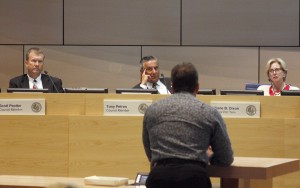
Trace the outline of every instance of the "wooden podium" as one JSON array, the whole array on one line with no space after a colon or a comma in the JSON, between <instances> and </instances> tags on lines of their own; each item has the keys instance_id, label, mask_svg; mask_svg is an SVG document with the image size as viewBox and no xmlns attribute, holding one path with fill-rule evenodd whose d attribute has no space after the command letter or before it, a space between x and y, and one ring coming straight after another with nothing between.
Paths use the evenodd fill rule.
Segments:
<instances>
[{"instance_id":1,"label":"wooden podium","mask_svg":"<svg viewBox=\"0 0 300 188\"><path fill-rule=\"evenodd\" d=\"M235 157L234 162L231 167L224 167L208 166L208 172L211 177L217 177L221 178L221 188L237 188L241 187L248 188L273 188L273 183L272 178L290 173L300 171L300 163L299 159L272 158L239 157Z\"/></svg>"},{"instance_id":2,"label":"wooden podium","mask_svg":"<svg viewBox=\"0 0 300 188\"><path fill-rule=\"evenodd\" d=\"M149 171L149 165L142 144L142 116L103 116L103 99L130 100L134 99L155 101L168 95L93 94L16 94L0 93L0 99L44 98L46 102L46 116L0 115L1 124L0 129L0 174L36 176L82 177L94 175L135 178L137 172ZM261 118L254 119L246 118L225 118L235 155L242 157L300 159L300 97L275 97L253 96L209 96L199 95L198 98L208 104L212 101L250 101L261 102ZM272 183L274 188L291 188L300 187L300 171L290 174L274 177ZM243 183L247 184L248 179L243 177ZM252 180L249 184L256 182Z\"/></svg>"}]
</instances>

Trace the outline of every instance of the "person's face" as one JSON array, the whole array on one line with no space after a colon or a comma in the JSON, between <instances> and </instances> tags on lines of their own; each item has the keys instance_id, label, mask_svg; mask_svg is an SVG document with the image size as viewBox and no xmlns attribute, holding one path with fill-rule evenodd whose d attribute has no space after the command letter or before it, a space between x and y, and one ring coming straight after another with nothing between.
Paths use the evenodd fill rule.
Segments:
<instances>
[{"instance_id":1,"label":"person's face","mask_svg":"<svg viewBox=\"0 0 300 188\"><path fill-rule=\"evenodd\" d=\"M37 54L33 52L32 51L29 55L29 57L28 61L25 61L25 64L28 71L29 76L33 78L35 78L39 76L43 70L44 60L44 55L42 54Z\"/></svg>"},{"instance_id":2,"label":"person's face","mask_svg":"<svg viewBox=\"0 0 300 188\"><path fill-rule=\"evenodd\" d=\"M280 65L280 64L277 63L277 62L273 62L275 63L272 63L269 69L269 78L273 83L282 82L284 77L286 76Z\"/></svg>"},{"instance_id":3,"label":"person's face","mask_svg":"<svg viewBox=\"0 0 300 188\"><path fill-rule=\"evenodd\" d=\"M144 62L144 66L145 74L148 75L149 75L148 80L148 82L154 83L158 81L159 79L160 70L159 72L158 62L155 60L149 60L151 61Z\"/></svg>"}]
</instances>

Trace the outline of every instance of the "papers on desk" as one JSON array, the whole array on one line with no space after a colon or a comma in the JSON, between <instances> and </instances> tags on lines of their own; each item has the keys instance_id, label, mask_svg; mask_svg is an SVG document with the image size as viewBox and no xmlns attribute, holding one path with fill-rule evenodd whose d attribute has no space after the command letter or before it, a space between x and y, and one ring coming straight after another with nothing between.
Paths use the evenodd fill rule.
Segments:
<instances>
[{"instance_id":1,"label":"papers on desk","mask_svg":"<svg viewBox=\"0 0 300 188\"><path fill-rule=\"evenodd\" d=\"M89 176L84 178L84 183L88 185L101 185L112 186L116 186L127 185L128 183L128 178L119 177L115 177L97 176Z\"/></svg>"}]
</instances>

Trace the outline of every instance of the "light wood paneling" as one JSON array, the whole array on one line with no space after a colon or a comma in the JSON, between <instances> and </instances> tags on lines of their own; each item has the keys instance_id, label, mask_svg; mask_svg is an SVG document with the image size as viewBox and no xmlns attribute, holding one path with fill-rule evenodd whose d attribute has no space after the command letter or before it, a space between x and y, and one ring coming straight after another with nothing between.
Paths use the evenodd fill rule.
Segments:
<instances>
[{"instance_id":1,"label":"light wood paneling","mask_svg":"<svg viewBox=\"0 0 300 188\"><path fill-rule=\"evenodd\" d=\"M282 134L284 133L285 128L283 119L264 118L256 119L238 119L226 118L225 121L228 126L228 130L233 143L234 143L235 156L254 157L276 157L280 158L285 156L285 138Z\"/></svg>"},{"instance_id":2,"label":"light wood paneling","mask_svg":"<svg viewBox=\"0 0 300 188\"><path fill-rule=\"evenodd\" d=\"M0 145L0 174L10 174L19 175L23 174L57 176L68 176L68 120L67 116L1 116L0 136L1 140Z\"/></svg>"},{"instance_id":3,"label":"light wood paneling","mask_svg":"<svg viewBox=\"0 0 300 188\"><path fill-rule=\"evenodd\" d=\"M90 116L82 117L76 116L78 117L70 117L70 163L69 168L70 172L70 176L79 177L89 176L95 174L103 176L123 176L133 178L135 178L137 172L142 171L149 171L149 164L143 149L141 132L142 134L142 117L112 117Z\"/></svg>"},{"instance_id":4,"label":"light wood paneling","mask_svg":"<svg viewBox=\"0 0 300 188\"><path fill-rule=\"evenodd\" d=\"M125 100L130 99L151 100L156 101L169 95L132 95L110 94L11 94L1 93L0 99L12 98L46 98L46 116L0 116L0 136L3 140L0 144L0 174L7 174L66 176L82 177L91 175L116 176L122 176L134 178L138 171L148 171L149 165L142 144L142 117L138 116L129 117L119 116L103 116L103 99L120 99ZM299 146L300 142L300 107L300 97L275 97L253 96L199 96L199 99L209 104L212 101L257 101L261 103L261 118L225 118L229 133L236 156L251 157L284 158L300 158ZM294 188L300 186L299 172L278 177L273 180L274 188Z\"/></svg>"},{"instance_id":5,"label":"light wood paneling","mask_svg":"<svg viewBox=\"0 0 300 188\"><path fill-rule=\"evenodd\" d=\"M2 92L5 91L9 84L9 80L15 76L16 76L23 72L23 47L20 45L0 45L0 57L1 61L0 62L0 66L2 71L0 73L0 85Z\"/></svg>"},{"instance_id":6,"label":"light wood paneling","mask_svg":"<svg viewBox=\"0 0 300 188\"><path fill-rule=\"evenodd\" d=\"M66 115L64 114L73 115L103 115L103 100L106 99L126 100L130 99L147 100L151 100L155 101L170 96L168 95L143 95L101 94L73 94L69 93L59 94L52 93L44 94L32 94L12 93L14 94L6 93L1 93L0 98L6 99L9 98L46 98L46 113L49 115ZM198 95L197 98L208 104L212 101L249 101L260 102L261 106L261 118L300 118L300 98L296 96L285 97L255 96L242 96L230 95L226 96L218 95L214 96L204 95Z\"/></svg>"}]
</instances>

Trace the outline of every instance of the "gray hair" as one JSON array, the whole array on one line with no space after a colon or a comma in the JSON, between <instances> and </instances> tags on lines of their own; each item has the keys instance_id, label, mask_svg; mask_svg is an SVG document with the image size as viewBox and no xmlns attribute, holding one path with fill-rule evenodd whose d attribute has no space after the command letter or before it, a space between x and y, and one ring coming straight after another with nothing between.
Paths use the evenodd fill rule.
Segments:
<instances>
[{"instance_id":1,"label":"gray hair","mask_svg":"<svg viewBox=\"0 0 300 188\"><path fill-rule=\"evenodd\" d=\"M266 72L269 79L269 70L272 64L274 63L278 63L285 74L285 78L284 76L283 81L287 80L286 79L287 74L287 70L285 61L280 58L273 58L269 60L266 65ZM269 80L270 82L270 79Z\"/></svg>"}]
</instances>

